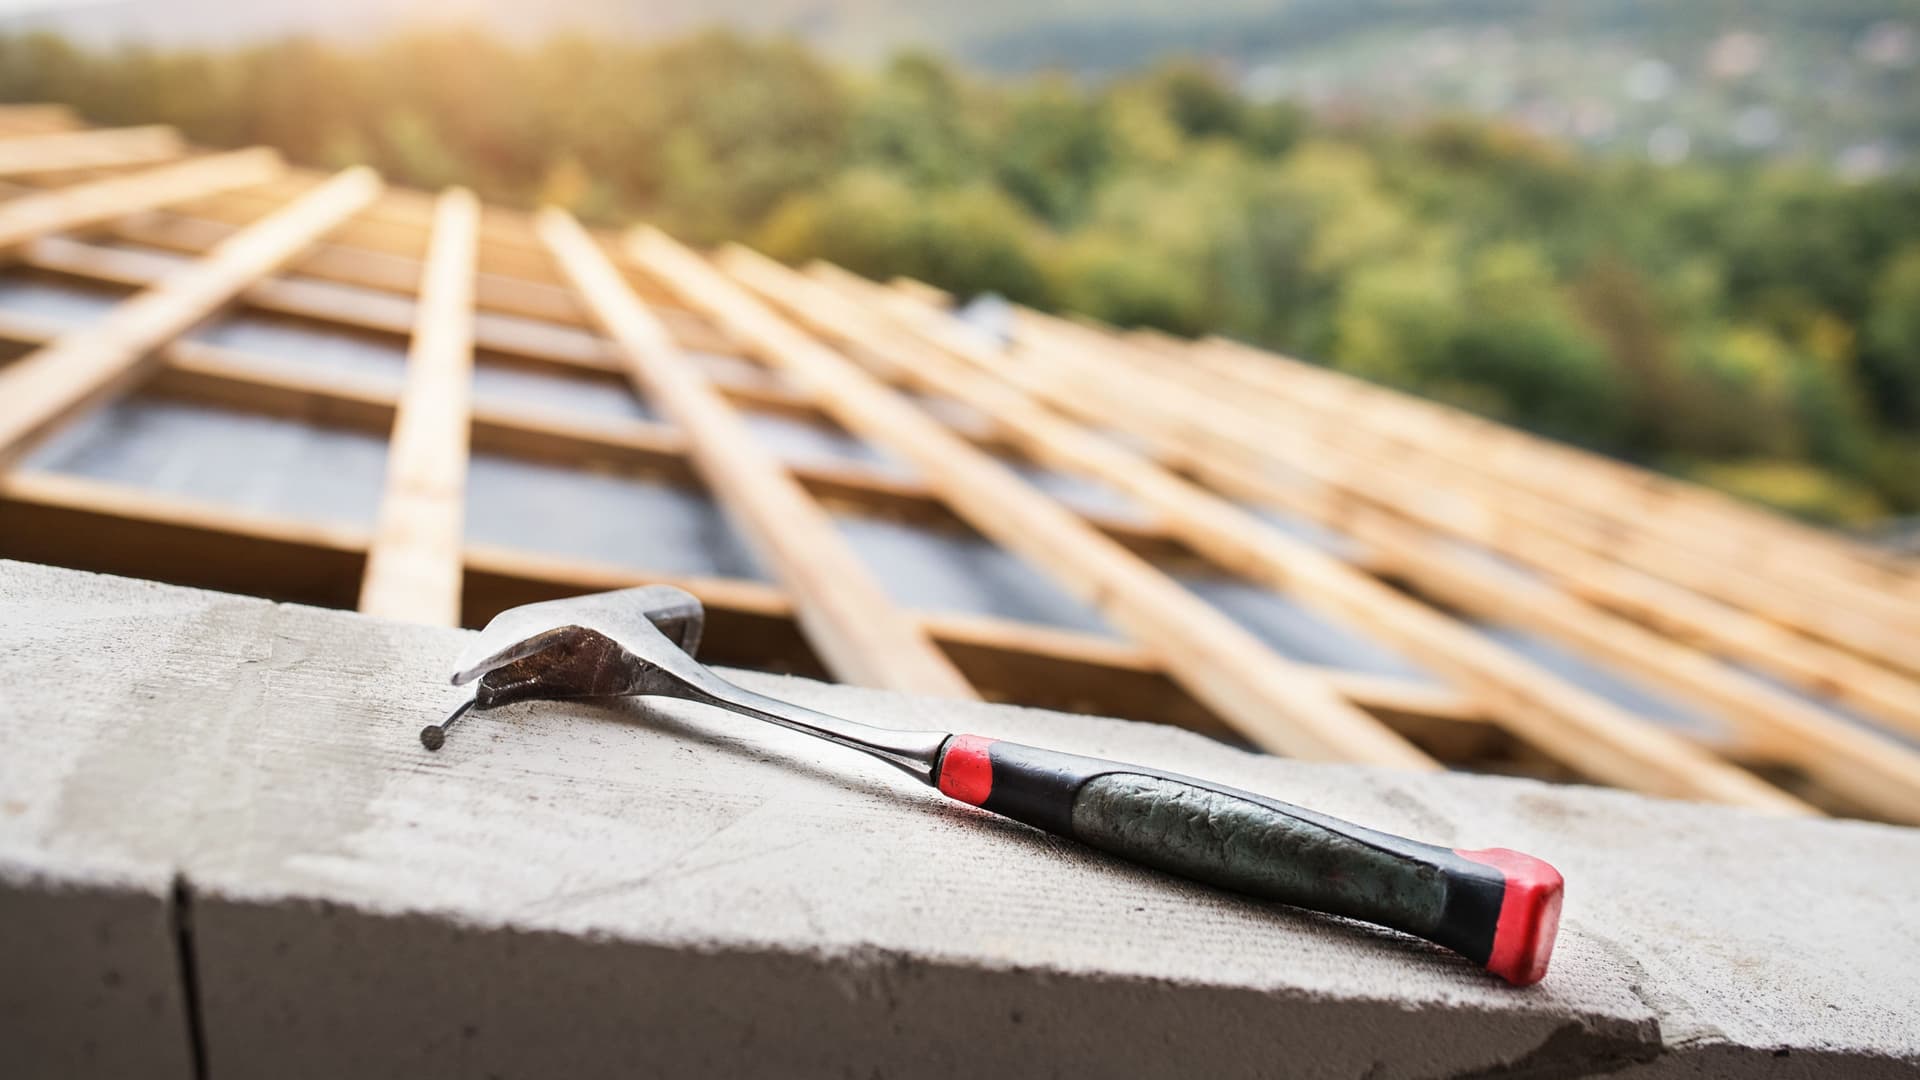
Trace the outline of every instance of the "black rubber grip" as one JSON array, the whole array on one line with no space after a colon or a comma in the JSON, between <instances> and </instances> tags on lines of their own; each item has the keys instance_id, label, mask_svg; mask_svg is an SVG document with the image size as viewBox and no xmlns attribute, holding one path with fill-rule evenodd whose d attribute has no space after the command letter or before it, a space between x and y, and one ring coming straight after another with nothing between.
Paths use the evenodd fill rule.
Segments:
<instances>
[{"instance_id":1,"label":"black rubber grip","mask_svg":"<svg viewBox=\"0 0 1920 1080\"><path fill-rule=\"evenodd\" d=\"M1558 913L1560 878L1546 863L1512 852L1461 852L1372 830L1267 797L1163 771L971 736L956 736L943 751L939 785L948 795L1142 864L1222 888L1393 928L1435 942L1520 983L1543 976Z\"/></svg>"}]
</instances>

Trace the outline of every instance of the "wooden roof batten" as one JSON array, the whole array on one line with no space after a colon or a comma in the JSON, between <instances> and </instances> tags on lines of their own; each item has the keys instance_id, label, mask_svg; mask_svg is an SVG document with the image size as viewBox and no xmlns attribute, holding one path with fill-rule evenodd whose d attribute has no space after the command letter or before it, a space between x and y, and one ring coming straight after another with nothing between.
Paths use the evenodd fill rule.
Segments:
<instances>
[{"instance_id":1,"label":"wooden roof batten","mask_svg":"<svg viewBox=\"0 0 1920 1080\"><path fill-rule=\"evenodd\" d=\"M1277 408L1288 422L1277 431L1261 414L1237 408L1227 396L1206 428L1191 426L1179 431L1192 467L1241 493L1329 523L1369 541L1380 558L1401 564L1416 558L1431 572L1424 577L1434 588L1455 590L1463 574L1478 580L1470 599L1483 606L1504 595L1512 598L1504 610L1538 622L1551 616L1532 599L1540 591L1446 547L1442 539L1481 545L1556 582L1560 592L1638 621L1649 628L1774 675L1809 692L1854 705L1907 732L1920 732L1920 687L1903 673L1775 625L1764 619L1526 527L1522 516L1497 526L1479 503L1460 500L1457 487L1355 454L1321 417L1291 405ZM1128 378L1145 379L1160 399L1222 400L1193 384L1192 373L1150 364L1120 344L1096 340L1076 345L1041 333L1035 341L1067 361L1079 355L1081 386L1090 384L1096 362L1101 383ZM1632 636L1603 631L1598 636L1609 648L1627 648ZM1274 478L1264 464L1303 474L1304 483ZM1029 334L1059 325L1030 315ZM1674 669L1667 665L1658 678L1670 682ZM1687 675L1680 680L1697 689L1698 679Z\"/></svg>"},{"instance_id":2,"label":"wooden roof batten","mask_svg":"<svg viewBox=\"0 0 1920 1080\"><path fill-rule=\"evenodd\" d=\"M465 478L470 441L473 350L473 288L478 242L479 202L469 191L456 188L442 194L436 210L403 393L395 408L387 483L369 552L359 608L367 613L442 625L458 625L461 606L461 546L464 523Z\"/></svg>"},{"instance_id":3,"label":"wooden roof batten","mask_svg":"<svg viewBox=\"0 0 1920 1080\"><path fill-rule=\"evenodd\" d=\"M1473 633L1163 469L1160 465L1048 411L1009 377L1018 366L984 339L905 296L867 298L877 311L898 312L896 325L916 335L925 348L907 352L854 305L827 288L741 249L729 249L724 264L759 290L782 296L788 310L861 346L863 356L888 359L893 372L989 412L1050 464L1086 472L1141 500L1219 567L1298 596L1338 620L1353 620L1383 640L1464 683L1491 704L1493 717L1550 748L1562 760L1599 779L1661 792L1791 809L1794 801L1707 753L1536 669ZM843 275L831 276L843 289L853 288Z\"/></svg>"},{"instance_id":4,"label":"wooden roof batten","mask_svg":"<svg viewBox=\"0 0 1920 1080\"><path fill-rule=\"evenodd\" d=\"M619 347L637 391L656 401L686 435L695 466L746 536L787 587L802 626L831 671L846 681L903 691L962 697L975 697L972 687L918 625L897 608L837 531L828 514L773 455L762 448L734 409L693 370L662 324L637 297L607 256L571 216L550 207L539 216L538 231L567 277Z\"/></svg>"},{"instance_id":5,"label":"wooden roof batten","mask_svg":"<svg viewBox=\"0 0 1920 1080\"><path fill-rule=\"evenodd\" d=\"M1376 635L1463 679L1496 705L1493 714L1549 743L1599 779L1702 788L1725 782L1710 754L1673 744L1671 735L1495 645L1470 628L1456 625L1214 498L1205 517L1178 515L1194 524L1192 543L1210 545L1245 563L1250 544L1268 564L1264 572L1272 584L1287 584L1365 622ZM1382 520L1347 513L1319 518L1371 546L1381 566L1443 597L1451 607L1482 617L1506 618L1611 659L1654 660L1640 670L1714 708L1725 708L1730 719L1761 743L1793 735L1820 749L1807 759L1810 769L1880 813L1911 820L1920 814L1920 758L1728 671L1620 620L1580 610L1577 600L1493 573L1454 552L1421 547L1421 539ZM1173 432L1190 425L1234 432L1222 406L1194 397L1185 403L1206 414L1179 416L1176 427L1159 426L1125 403L1155 401L1162 410L1177 408L1184 399L1161 386L1121 388L1104 397L1094 383L1126 378L1108 364L1078 380L1049 375L1049 363L1061 359L1030 351L1016 357L949 334L955 352L1059 407L1144 436L1165 458L1181 460L1184 452ZM1228 476L1230 492L1313 516L1315 505L1277 497L1257 469ZM922 302L897 294L875 296L875 303L929 314ZM1118 483L1151 473L1143 462L1105 470ZM1223 454L1188 462L1196 473L1212 475ZM1612 743L1622 747L1617 765L1596 758L1595 749ZM1248 444L1260 441L1249 427Z\"/></svg>"},{"instance_id":6,"label":"wooden roof batten","mask_svg":"<svg viewBox=\"0 0 1920 1080\"><path fill-rule=\"evenodd\" d=\"M371 170L351 169L224 242L203 259L119 305L98 323L65 336L0 372L0 465L74 414L129 387L157 362L158 350L208 318L248 287L371 199L381 186Z\"/></svg>"},{"instance_id":7,"label":"wooden roof batten","mask_svg":"<svg viewBox=\"0 0 1920 1080\"><path fill-rule=\"evenodd\" d=\"M1190 343L1019 312L1005 349L956 322L935 289L879 286L824 267L803 276L740 249L705 258L650 230L602 239L556 211L529 216L482 207L467 193L390 191L364 170L331 176L286 168L269 151L197 152L167 128L87 130L60 108L0 107L0 261L135 291L104 318L84 327L0 311L0 336L39 350L0 368L0 553L366 610L415 621L472 623L511 603L664 579L686 585L710 605L724 661L799 670L918 692L969 695L1169 721L1299 756L1431 769L1435 760L1596 779L1628 788L1796 813L1820 805L1897 821L1920 822L1920 754L1737 670L1744 665L1897 728L1920 731L1920 687L1908 647L1920 633L1920 571L1904 562L1694 489L1339 375L1218 339ZM55 473L7 471L6 463L82 412L130 392L390 436L386 488L369 527L324 526ZM479 545L462 536L463 477L469 451L636 471L708 490L784 585L672 575ZM1123 640L981 616L902 610L881 591L827 516L848 505L937 526L969 526L1103 612ZM1206 562L1397 649L1444 680L1439 686L1288 661L1167 574ZM192 327L235 304L408 340L404 379L396 384L183 339ZM1725 721L1726 735L1670 730L1541 669L1456 618L1513 622ZM668 423L471 398L474 366L495 363L634 385ZM779 461L740 420L747 409L839 426L914 466L906 480L850 465ZM1140 522L1067 508L994 460L1000 454L1103 482L1142 508ZM1330 555L1250 515L1241 505L1272 506L1329 526L1353 542ZM1528 578L1464 556L1463 541L1527 567ZM1577 474L1583 493L1554 497Z\"/></svg>"},{"instance_id":8,"label":"wooden roof batten","mask_svg":"<svg viewBox=\"0 0 1920 1080\"><path fill-rule=\"evenodd\" d=\"M1295 756L1427 768L1436 765L1424 754L1343 700L1322 682L1267 649L1242 628L1111 541L840 356L797 330L701 259L656 230L641 230L628 239L627 255L757 350L759 356L808 384L841 423L913 462L951 505L979 531L1049 570L1069 591L1090 601L1131 635L1160 652L1171 673L1255 741Z\"/></svg>"}]
</instances>

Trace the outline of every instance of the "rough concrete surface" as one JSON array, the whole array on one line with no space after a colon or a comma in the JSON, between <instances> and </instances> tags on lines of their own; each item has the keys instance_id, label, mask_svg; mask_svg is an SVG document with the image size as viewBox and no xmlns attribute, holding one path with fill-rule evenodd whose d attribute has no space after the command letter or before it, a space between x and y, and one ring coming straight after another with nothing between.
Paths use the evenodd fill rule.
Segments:
<instances>
[{"instance_id":1,"label":"rough concrete surface","mask_svg":"<svg viewBox=\"0 0 1920 1080\"><path fill-rule=\"evenodd\" d=\"M1212 892L1121 863L952 802L871 761L791 733L690 706L527 706L476 719L429 756L414 736L457 697L444 681L464 633L15 563L0 563L0 1057L7 1075L408 1076L718 1075L1575 1076L1920 1076L1920 831L1849 822L1799 821L1532 782L1309 765L1243 753L1173 729L739 674L750 687L875 723L973 731L1192 772L1440 843L1521 848L1555 862L1569 880L1562 944L1545 983L1519 991L1432 947L1383 931Z\"/></svg>"}]
</instances>

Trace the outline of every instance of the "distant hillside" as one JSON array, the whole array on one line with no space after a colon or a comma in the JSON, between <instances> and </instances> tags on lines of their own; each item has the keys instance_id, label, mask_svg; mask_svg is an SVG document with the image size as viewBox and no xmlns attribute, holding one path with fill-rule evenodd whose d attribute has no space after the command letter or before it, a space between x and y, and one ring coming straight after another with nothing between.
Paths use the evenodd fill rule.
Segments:
<instances>
[{"instance_id":1,"label":"distant hillside","mask_svg":"<svg viewBox=\"0 0 1920 1080\"><path fill-rule=\"evenodd\" d=\"M750 33L793 35L841 59L870 63L903 47L926 47L978 69L1010 74L1052 67L1095 78L1137 69L1172 52L1202 56L1255 97L1300 99L1323 111L1411 115L1458 109L1508 117L1535 130L1597 148L1671 161L1700 156L1803 156L1859 176L1910 165L1920 153L1920 12L1910 0L1586 0L1576 3L1523 0L1121 0L1036 3L1007 0L587 0L326 0L36 0L0 0L0 32L45 29L91 44L131 40L169 45L224 44L300 33L349 40L378 36L421 22L471 21L511 36L529 37L576 29L601 37L660 38L719 23Z\"/></svg>"},{"instance_id":2,"label":"distant hillside","mask_svg":"<svg viewBox=\"0 0 1920 1080\"><path fill-rule=\"evenodd\" d=\"M1920 168L1871 178L1785 162L1720 162L1706 143L1710 105L1745 117L1776 71L1797 70L1756 31L1714 31L1703 71L1597 41L1577 57L1480 29L1361 36L1297 62L1167 62L1108 80L968 74L924 52L854 71L798 44L722 32L643 42L606 34L527 43L462 29L348 44L285 39L233 48L87 50L48 36L0 37L0 102L65 100L98 124L171 122L206 146L269 145L314 166L369 163L397 182L423 187L466 184L494 203L562 205L603 224L646 219L695 244L740 239L795 264L821 257L877 279L905 274L967 296L993 291L1015 301L1184 334L1225 333L1461 405L1492 418L1681 473L1817 520L1858 524L1920 505ZM1383 65L1371 92L1404 95L1424 77L1505 91L1506 114L1542 128L1574 116L1595 142L1611 109L1614 146L1632 147L1634 125L1654 125L1641 146L1694 160L1670 166L1571 152L1566 142L1466 116L1352 122L1349 100L1311 80L1349 67ZM1902 76L1899 32L1871 29L1848 46L1861 69ZM1235 90L1278 76L1321 105L1318 113ZM1426 71L1380 59L1408 48L1431 54ZM1564 81L1515 76L1560 55ZM1771 134L1798 139L1804 120L1784 119ZM1552 111L1553 93L1574 93L1577 110ZM1845 98L1810 96L1818 108L1846 106Z\"/></svg>"}]
</instances>

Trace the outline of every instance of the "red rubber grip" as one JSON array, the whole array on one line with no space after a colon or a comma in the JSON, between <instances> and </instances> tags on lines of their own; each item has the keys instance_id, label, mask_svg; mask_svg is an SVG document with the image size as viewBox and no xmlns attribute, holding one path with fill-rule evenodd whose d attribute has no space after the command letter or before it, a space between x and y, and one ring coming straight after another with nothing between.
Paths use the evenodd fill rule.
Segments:
<instances>
[{"instance_id":1,"label":"red rubber grip","mask_svg":"<svg viewBox=\"0 0 1920 1080\"><path fill-rule=\"evenodd\" d=\"M996 740L980 736L963 734L952 737L942 752L939 768L938 787L941 792L957 800L976 806L984 805L991 793L993 785L993 771L989 750Z\"/></svg>"},{"instance_id":2,"label":"red rubber grip","mask_svg":"<svg viewBox=\"0 0 1920 1080\"><path fill-rule=\"evenodd\" d=\"M1506 879L1492 948L1485 967L1515 985L1524 986L1539 982L1546 974L1557 933L1563 897L1563 877L1553 866L1538 858L1503 848L1455 851L1458 856L1498 869Z\"/></svg>"},{"instance_id":3,"label":"red rubber grip","mask_svg":"<svg viewBox=\"0 0 1920 1080\"><path fill-rule=\"evenodd\" d=\"M1461 953L1501 978L1524 987L1545 977L1557 932L1563 888L1563 877L1547 862L1509 849L1451 850L1367 830L1284 804L1184 777L972 735L954 735L942 747L936 778L939 791L952 798L1066 837L1085 840L1074 816L1082 785L1111 772L1138 774L1244 801L1253 812L1271 814L1270 826L1282 832L1301 823L1373 847L1396 860L1396 868L1427 870L1433 907L1356 896L1342 890L1338 868L1300 888L1280 889L1211 864L1183 862L1177 845L1109 839L1086 841L1125 857L1212 884L1405 930Z\"/></svg>"}]
</instances>

